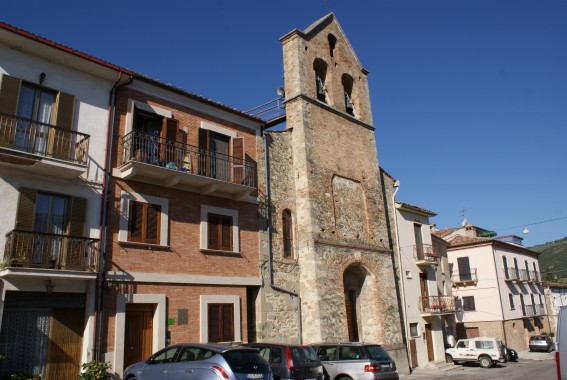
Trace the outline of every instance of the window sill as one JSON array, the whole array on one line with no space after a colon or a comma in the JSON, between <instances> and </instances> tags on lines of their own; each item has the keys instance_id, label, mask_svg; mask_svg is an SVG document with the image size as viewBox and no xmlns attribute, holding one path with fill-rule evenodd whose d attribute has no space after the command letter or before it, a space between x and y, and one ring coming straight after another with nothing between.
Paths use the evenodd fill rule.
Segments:
<instances>
[{"instance_id":1,"label":"window sill","mask_svg":"<svg viewBox=\"0 0 567 380\"><path fill-rule=\"evenodd\" d=\"M148 243L139 242L123 241L118 241L117 239L116 243L122 246L130 246L141 247L145 247L151 250L154 249L170 249L171 247L167 245L154 244Z\"/></svg>"},{"instance_id":2,"label":"window sill","mask_svg":"<svg viewBox=\"0 0 567 380\"><path fill-rule=\"evenodd\" d=\"M237 255L242 255L242 253L241 252L233 251L218 250L210 249L205 249L201 248L200 251L201 252L207 254L220 254L236 256Z\"/></svg>"}]
</instances>

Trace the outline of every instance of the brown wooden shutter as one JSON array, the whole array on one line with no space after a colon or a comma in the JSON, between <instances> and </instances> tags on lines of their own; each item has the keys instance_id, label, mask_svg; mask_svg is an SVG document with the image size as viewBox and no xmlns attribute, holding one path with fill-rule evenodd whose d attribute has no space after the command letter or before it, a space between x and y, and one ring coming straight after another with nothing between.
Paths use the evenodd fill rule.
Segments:
<instances>
[{"instance_id":1,"label":"brown wooden shutter","mask_svg":"<svg viewBox=\"0 0 567 380\"><path fill-rule=\"evenodd\" d=\"M73 197L71 200L71 204L69 220L69 226L68 230L70 236L84 236L86 214L87 198Z\"/></svg>"},{"instance_id":2,"label":"brown wooden shutter","mask_svg":"<svg viewBox=\"0 0 567 380\"><path fill-rule=\"evenodd\" d=\"M200 128L199 130L198 139L199 137L198 145L200 149L208 150L209 149L208 144L209 135L208 130Z\"/></svg>"},{"instance_id":3,"label":"brown wooden shutter","mask_svg":"<svg viewBox=\"0 0 567 380\"><path fill-rule=\"evenodd\" d=\"M75 97L66 93L60 92L59 94L57 108L57 113L56 126L60 128L68 129L72 129L73 122L74 112Z\"/></svg>"},{"instance_id":4,"label":"brown wooden shutter","mask_svg":"<svg viewBox=\"0 0 567 380\"><path fill-rule=\"evenodd\" d=\"M3 74L1 78L0 89L0 112L12 115L16 115L17 111L17 107L18 103L21 80L18 79L5 74Z\"/></svg>"},{"instance_id":5,"label":"brown wooden shutter","mask_svg":"<svg viewBox=\"0 0 567 380\"><path fill-rule=\"evenodd\" d=\"M25 189L20 189L18 208L16 221L16 225L15 229L29 231L33 231L33 228L35 205L37 193L35 190Z\"/></svg>"},{"instance_id":6,"label":"brown wooden shutter","mask_svg":"<svg viewBox=\"0 0 567 380\"><path fill-rule=\"evenodd\" d=\"M166 138L175 141L177 137L178 124L178 120L168 118L164 118L166 134Z\"/></svg>"},{"instance_id":7,"label":"brown wooden shutter","mask_svg":"<svg viewBox=\"0 0 567 380\"><path fill-rule=\"evenodd\" d=\"M221 304L208 304L208 342L217 342L221 341L220 327L221 319Z\"/></svg>"},{"instance_id":8,"label":"brown wooden shutter","mask_svg":"<svg viewBox=\"0 0 567 380\"><path fill-rule=\"evenodd\" d=\"M221 250L232 251L232 217L225 216L221 217L222 221L221 226Z\"/></svg>"},{"instance_id":9,"label":"brown wooden shutter","mask_svg":"<svg viewBox=\"0 0 567 380\"><path fill-rule=\"evenodd\" d=\"M145 243L158 244L160 243L160 222L161 206L158 205L146 204L146 230Z\"/></svg>"},{"instance_id":10,"label":"brown wooden shutter","mask_svg":"<svg viewBox=\"0 0 567 380\"><path fill-rule=\"evenodd\" d=\"M222 304L222 333L223 331L222 341L234 341L234 323L233 319L234 311L234 304Z\"/></svg>"},{"instance_id":11,"label":"brown wooden shutter","mask_svg":"<svg viewBox=\"0 0 567 380\"><path fill-rule=\"evenodd\" d=\"M143 237L143 203L134 201L131 201L130 205L129 224L129 241L137 242L141 242Z\"/></svg>"},{"instance_id":12,"label":"brown wooden shutter","mask_svg":"<svg viewBox=\"0 0 567 380\"><path fill-rule=\"evenodd\" d=\"M244 160L245 156L244 155L244 139L241 137L236 137L232 138L232 153L233 157L242 160Z\"/></svg>"},{"instance_id":13,"label":"brown wooden shutter","mask_svg":"<svg viewBox=\"0 0 567 380\"><path fill-rule=\"evenodd\" d=\"M235 137L231 139L232 143L232 157L233 155L232 164L232 179L234 183L243 183L245 179L244 160L245 156L244 145L244 139L241 137Z\"/></svg>"},{"instance_id":14,"label":"brown wooden shutter","mask_svg":"<svg viewBox=\"0 0 567 380\"><path fill-rule=\"evenodd\" d=\"M220 219L218 215L212 214L208 214L208 249L219 249L219 235Z\"/></svg>"},{"instance_id":15,"label":"brown wooden shutter","mask_svg":"<svg viewBox=\"0 0 567 380\"><path fill-rule=\"evenodd\" d=\"M198 162L198 174L208 176L210 171L210 164L209 166L210 159L208 154L209 146L209 131L205 129L200 128L198 134L198 140L199 138L198 145L199 149Z\"/></svg>"}]
</instances>

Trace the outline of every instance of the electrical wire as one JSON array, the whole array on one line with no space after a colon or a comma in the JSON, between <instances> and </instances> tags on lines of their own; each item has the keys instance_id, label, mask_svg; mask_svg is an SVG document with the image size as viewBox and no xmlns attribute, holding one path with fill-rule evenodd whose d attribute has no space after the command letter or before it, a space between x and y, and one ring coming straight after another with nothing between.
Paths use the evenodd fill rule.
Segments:
<instances>
[{"instance_id":1,"label":"electrical wire","mask_svg":"<svg viewBox=\"0 0 567 380\"><path fill-rule=\"evenodd\" d=\"M529 226L556 221L560 220L567 219L567 216L563 217L561 217L553 219L542 221L532 223L524 224L517 226L512 227L500 228L495 229L495 231L503 231L515 229Z\"/></svg>"}]
</instances>

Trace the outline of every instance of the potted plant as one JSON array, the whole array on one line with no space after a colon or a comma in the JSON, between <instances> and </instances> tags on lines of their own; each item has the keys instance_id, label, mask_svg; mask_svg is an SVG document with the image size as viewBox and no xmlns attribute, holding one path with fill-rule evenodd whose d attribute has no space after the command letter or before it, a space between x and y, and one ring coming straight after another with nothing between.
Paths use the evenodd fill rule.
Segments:
<instances>
[{"instance_id":1,"label":"potted plant","mask_svg":"<svg viewBox=\"0 0 567 380\"><path fill-rule=\"evenodd\" d=\"M82 364L82 372L79 376L79 380L110 380L110 373L107 371L111 368L110 363L106 362L91 361L86 363Z\"/></svg>"},{"instance_id":2,"label":"potted plant","mask_svg":"<svg viewBox=\"0 0 567 380\"><path fill-rule=\"evenodd\" d=\"M41 374L39 373L34 373L32 376L31 380L41 380Z\"/></svg>"}]
</instances>

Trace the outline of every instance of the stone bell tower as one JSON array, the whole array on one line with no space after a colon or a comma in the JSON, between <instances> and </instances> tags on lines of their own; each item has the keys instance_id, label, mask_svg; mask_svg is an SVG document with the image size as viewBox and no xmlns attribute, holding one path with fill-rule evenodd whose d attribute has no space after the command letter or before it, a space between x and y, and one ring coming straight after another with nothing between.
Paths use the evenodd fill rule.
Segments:
<instances>
[{"instance_id":1,"label":"stone bell tower","mask_svg":"<svg viewBox=\"0 0 567 380\"><path fill-rule=\"evenodd\" d=\"M390 240L388 197L384 193L373 128L367 77L368 72L363 68L333 13L322 18L303 31L295 29L281 38L284 62L286 130L266 132L267 163L258 167L267 167L269 187L265 188L271 211L271 237L261 236L264 282L257 304L257 339L300 342L361 341L382 343L394 355L399 367L407 366L407 356L404 351Z\"/></svg>"}]
</instances>

